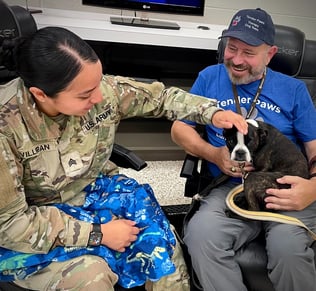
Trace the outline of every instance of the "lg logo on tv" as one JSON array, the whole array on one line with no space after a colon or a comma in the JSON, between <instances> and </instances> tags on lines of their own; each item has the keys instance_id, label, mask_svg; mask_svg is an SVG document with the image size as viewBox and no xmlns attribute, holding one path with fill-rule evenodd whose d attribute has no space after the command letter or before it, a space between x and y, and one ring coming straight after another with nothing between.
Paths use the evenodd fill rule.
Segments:
<instances>
[{"instance_id":1,"label":"lg logo on tv","mask_svg":"<svg viewBox=\"0 0 316 291\"><path fill-rule=\"evenodd\" d=\"M143 9L149 9L152 8L148 5L143 5Z\"/></svg>"}]
</instances>

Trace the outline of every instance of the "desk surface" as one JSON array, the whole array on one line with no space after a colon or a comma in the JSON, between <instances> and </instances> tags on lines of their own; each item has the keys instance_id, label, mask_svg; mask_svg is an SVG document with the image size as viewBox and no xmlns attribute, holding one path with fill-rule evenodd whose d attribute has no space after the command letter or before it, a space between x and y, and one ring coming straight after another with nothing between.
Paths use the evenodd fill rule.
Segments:
<instances>
[{"instance_id":1,"label":"desk surface","mask_svg":"<svg viewBox=\"0 0 316 291\"><path fill-rule=\"evenodd\" d=\"M59 26L67 28L77 34L82 38L88 40L138 44L154 45L163 46L201 49L216 50L218 43L218 38L225 26L220 25L206 24L202 24L190 22L185 22L175 21L181 26L180 30L176 30L127 26L111 24L110 19L110 15L106 14L54 9L47 9L43 8L43 13L37 14L32 14L39 28L47 26ZM198 29L199 25L209 26L209 30Z\"/></svg>"}]
</instances>

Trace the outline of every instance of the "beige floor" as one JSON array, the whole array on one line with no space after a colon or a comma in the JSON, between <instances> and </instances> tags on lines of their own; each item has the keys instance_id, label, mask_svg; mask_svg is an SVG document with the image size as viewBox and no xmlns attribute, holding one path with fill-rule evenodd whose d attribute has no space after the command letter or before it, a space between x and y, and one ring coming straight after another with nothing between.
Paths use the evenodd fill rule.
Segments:
<instances>
[{"instance_id":1,"label":"beige floor","mask_svg":"<svg viewBox=\"0 0 316 291\"><path fill-rule=\"evenodd\" d=\"M153 189L157 199L161 205L170 205L190 203L191 199L183 196L184 187L185 179L179 176L183 161L147 161L148 166L142 170L138 172L134 170L130 169L121 169L121 173L122 173L137 180L140 183L146 183L150 184Z\"/></svg>"}]
</instances>

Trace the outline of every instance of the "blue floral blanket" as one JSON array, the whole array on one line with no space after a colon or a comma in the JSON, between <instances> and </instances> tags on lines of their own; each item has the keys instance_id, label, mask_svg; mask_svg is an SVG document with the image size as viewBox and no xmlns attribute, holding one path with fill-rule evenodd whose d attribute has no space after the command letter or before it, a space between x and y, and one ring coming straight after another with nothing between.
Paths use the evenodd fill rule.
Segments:
<instances>
[{"instance_id":1,"label":"blue floral blanket","mask_svg":"<svg viewBox=\"0 0 316 291\"><path fill-rule=\"evenodd\" d=\"M122 253L111 250L105 246L93 247L57 247L46 254L27 254L0 248L0 281L12 281L25 278L44 268L52 262L64 261L79 256L87 254L97 255L104 258L108 263L110 267L119 277L119 284L126 288L143 285L147 280L155 281L175 271L175 267L171 260L176 242L173 233L170 229L170 225L156 199L151 188L148 184L139 184L133 179L122 175L108 176L100 175L95 182L85 188L87 193L85 204L80 207L75 207L64 204L53 204L66 213L80 220L97 223L105 223L113 219L113 217L133 220L141 230L136 241Z\"/></svg>"}]
</instances>

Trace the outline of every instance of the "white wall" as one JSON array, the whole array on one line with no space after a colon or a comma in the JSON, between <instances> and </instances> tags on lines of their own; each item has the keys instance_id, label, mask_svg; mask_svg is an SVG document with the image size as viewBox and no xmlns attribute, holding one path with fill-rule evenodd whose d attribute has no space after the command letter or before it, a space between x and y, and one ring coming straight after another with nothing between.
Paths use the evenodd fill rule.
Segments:
<instances>
[{"instance_id":1,"label":"white wall","mask_svg":"<svg viewBox=\"0 0 316 291\"><path fill-rule=\"evenodd\" d=\"M255 8L260 7L270 13L275 23L297 27L306 33L306 38L316 40L316 0L310 0L241 0L237 1L225 0L206 0L206 7L204 16L200 17L194 16L188 16L170 15L153 13L147 16L154 18L177 21L177 20L202 23L227 25L235 12L240 9L247 8ZM28 2L30 7L55 8L62 9L86 11L99 13L116 14L120 14L121 10L97 8L83 5L81 0L29 0ZM18 5L25 6L25 0L6 0L4 1L10 5ZM133 15L133 11L123 11L123 15Z\"/></svg>"}]
</instances>

